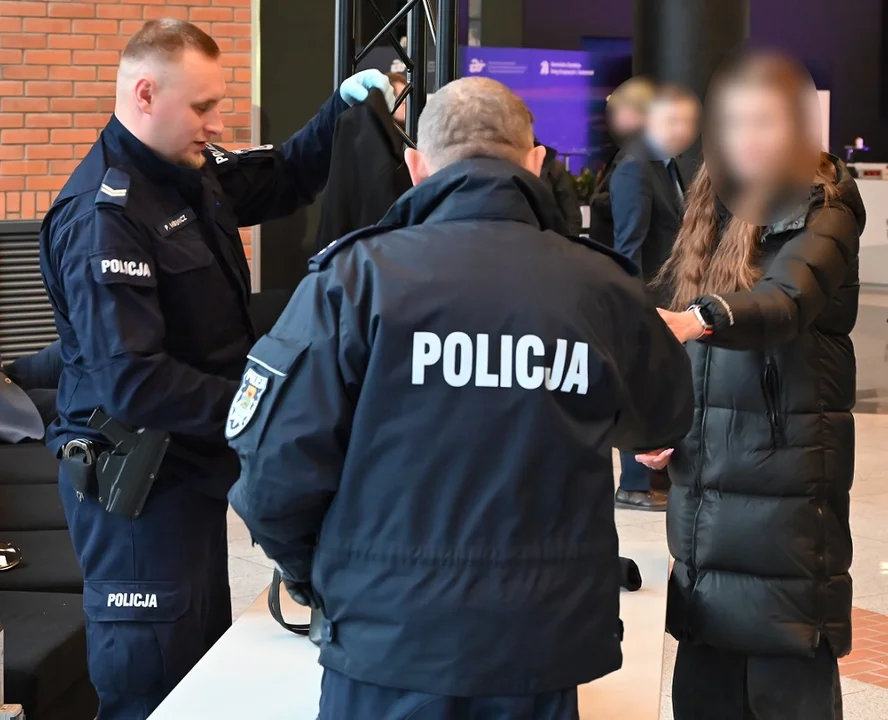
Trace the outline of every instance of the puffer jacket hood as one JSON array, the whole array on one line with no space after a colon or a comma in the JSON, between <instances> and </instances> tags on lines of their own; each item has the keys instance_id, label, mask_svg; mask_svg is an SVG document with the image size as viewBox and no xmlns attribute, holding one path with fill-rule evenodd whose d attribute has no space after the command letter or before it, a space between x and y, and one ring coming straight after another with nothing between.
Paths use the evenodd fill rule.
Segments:
<instances>
[{"instance_id":1,"label":"puffer jacket hood","mask_svg":"<svg viewBox=\"0 0 888 720\"><path fill-rule=\"evenodd\" d=\"M703 341L688 344L693 367L697 410L693 428L676 449L669 468L673 483L667 520L669 545L676 562L670 581L668 629L678 639L749 654L810 656L824 640L838 657L849 653L851 642L851 537L849 523L849 496L854 464L855 357L850 335L857 316L859 235L865 224L865 211L854 181L841 161L832 157L837 171L838 198L825 199L822 186L813 188L803 214L765 230L761 247L762 278L752 290L700 298L699 303L712 319L715 332Z\"/></svg>"}]
</instances>

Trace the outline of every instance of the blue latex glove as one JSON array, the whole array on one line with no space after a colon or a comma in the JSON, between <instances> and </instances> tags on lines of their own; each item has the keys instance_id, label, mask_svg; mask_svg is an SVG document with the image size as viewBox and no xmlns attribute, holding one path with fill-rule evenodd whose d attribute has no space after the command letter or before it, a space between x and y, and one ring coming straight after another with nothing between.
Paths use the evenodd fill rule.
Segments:
<instances>
[{"instance_id":1,"label":"blue latex glove","mask_svg":"<svg viewBox=\"0 0 888 720\"><path fill-rule=\"evenodd\" d=\"M395 93L389 78L379 70L369 69L357 73L344 81L339 90L341 98L349 105L353 106L366 100L371 89L377 89L383 92L390 111L394 109L395 99Z\"/></svg>"}]
</instances>

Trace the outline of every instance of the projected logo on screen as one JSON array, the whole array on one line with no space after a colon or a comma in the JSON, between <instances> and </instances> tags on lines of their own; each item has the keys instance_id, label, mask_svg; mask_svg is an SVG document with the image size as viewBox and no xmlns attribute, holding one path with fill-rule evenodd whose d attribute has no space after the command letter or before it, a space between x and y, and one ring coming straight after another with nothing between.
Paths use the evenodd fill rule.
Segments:
<instances>
[{"instance_id":1,"label":"projected logo on screen","mask_svg":"<svg viewBox=\"0 0 888 720\"><path fill-rule=\"evenodd\" d=\"M468 67L469 73L476 74L482 72L486 66L486 63L479 59L473 58L470 62Z\"/></svg>"}]
</instances>

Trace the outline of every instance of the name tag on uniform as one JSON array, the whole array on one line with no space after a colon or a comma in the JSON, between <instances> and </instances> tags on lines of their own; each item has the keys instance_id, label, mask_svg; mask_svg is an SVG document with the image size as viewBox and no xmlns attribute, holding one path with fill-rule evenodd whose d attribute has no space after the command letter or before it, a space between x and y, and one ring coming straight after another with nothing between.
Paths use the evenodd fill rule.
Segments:
<instances>
[{"instance_id":1,"label":"name tag on uniform","mask_svg":"<svg viewBox=\"0 0 888 720\"><path fill-rule=\"evenodd\" d=\"M162 237L166 237L176 231L181 229L196 220L196 214L191 208L187 208L169 218L159 225L156 228Z\"/></svg>"}]
</instances>

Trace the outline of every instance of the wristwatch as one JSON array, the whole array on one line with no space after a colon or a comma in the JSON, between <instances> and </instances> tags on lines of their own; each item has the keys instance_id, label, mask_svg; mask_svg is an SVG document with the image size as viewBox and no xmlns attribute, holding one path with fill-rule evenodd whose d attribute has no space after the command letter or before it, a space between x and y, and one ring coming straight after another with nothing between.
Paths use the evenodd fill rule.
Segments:
<instances>
[{"instance_id":1,"label":"wristwatch","mask_svg":"<svg viewBox=\"0 0 888 720\"><path fill-rule=\"evenodd\" d=\"M693 312L700 323L703 329L696 339L708 336L713 333L713 324L706 319L703 308L698 304L689 306L688 311Z\"/></svg>"}]
</instances>

